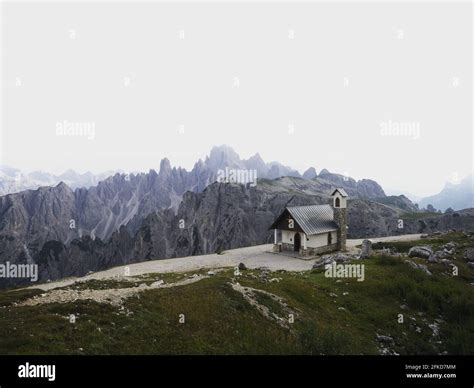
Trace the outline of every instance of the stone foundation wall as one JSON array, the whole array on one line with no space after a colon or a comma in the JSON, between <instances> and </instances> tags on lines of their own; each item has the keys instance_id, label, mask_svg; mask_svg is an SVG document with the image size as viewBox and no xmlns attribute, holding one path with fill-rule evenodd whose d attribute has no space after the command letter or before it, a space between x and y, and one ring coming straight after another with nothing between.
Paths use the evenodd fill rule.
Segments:
<instances>
[{"instance_id":1,"label":"stone foundation wall","mask_svg":"<svg viewBox=\"0 0 474 388\"><path fill-rule=\"evenodd\" d=\"M282 250L289 251L294 251L294 245L289 243L282 243Z\"/></svg>"}]
</instances>

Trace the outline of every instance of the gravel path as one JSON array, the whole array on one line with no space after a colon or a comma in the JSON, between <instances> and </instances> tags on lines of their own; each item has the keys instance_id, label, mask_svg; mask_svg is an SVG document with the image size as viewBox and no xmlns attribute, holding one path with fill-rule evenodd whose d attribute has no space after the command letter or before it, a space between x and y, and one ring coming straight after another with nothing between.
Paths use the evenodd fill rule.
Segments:
<instances>
[{"instance_id":1,"label":"gravel path","mask_svg":"<svg viewBox=\"0 0 474 388\"><path fill-rule=\"evenodd\" d=\"M43 294L35 296L18 304L18 306L32 306L53 303L65 303L74 302L78 300L92 300L99 303L104 303L116 306L121 306L124 300L145 291L153 289L177 287L197 282L209 276L198 276L182 280L175 283L163 284L156 282L150 285L143 284L138 287L99 290L89 289L84 290L64 289L55 289Z\"/></svg>"},{"instance_id":2,"label":"gravel path","mask_svg":"<svg viewBox=\"0 0 474 388\"><path fill-rule=\"evenodd\" d=\"M384 242L408 241L410 241L417 240L421 238L421 234L405 234L407 235L402 235L392 236L373 238L369 238L369 240L373 242L371 243ZM363 240L366 240L364 239L351 239L347 240L347 249L350 250L354 250L357 245L361 245Z\"/></svg>"},{"instance_id":3,"label":"gravel path","mask_svg":"<svg viewBox=\"0 0 474 388\"><path fill-rule=\"evenodd\" d=\"M311 269L316 259L308 260L304 260L271 252L272 248L272 244L266 244L257 246L241 248L225 251L221 254L213 254L161 260L156 260L116 267L107 270L94 273L81 278L72 278L36 285L28 288L38 288L47 291L55 288L67 286L79 281L85 281L95 279L102 279L118 277L123 277L127 270L129 276L137 276L149 273L170 273L195 271L201 269L210 269L232 267L236 266L242 262L249 268L267 267L272 271L280 270L293 271L303 271ZM394 241L407 241L419 239L421 234L414 234L412 235L404 235L369 239L373 242ZM347 240L348 250L352 251L357 250L356 246L362 243L363 239Z\"/></svg>"}]
</instances>

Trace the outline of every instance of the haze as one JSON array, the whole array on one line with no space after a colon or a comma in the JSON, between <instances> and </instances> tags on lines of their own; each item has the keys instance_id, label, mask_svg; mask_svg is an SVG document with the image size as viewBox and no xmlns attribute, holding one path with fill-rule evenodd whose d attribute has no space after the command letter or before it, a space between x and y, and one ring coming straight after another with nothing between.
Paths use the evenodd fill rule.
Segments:
<instances>
[{"instance_id":1,"label":"haze","mask_svg":"<svg viewBox=\"0 0 474 388\"><path fill-rule=\"evenodd\" d=\"M472 4L431 3L427 4L263 3L154 3L20 4L4 3L2 19L2 115L1 163L26 170L42 170L59 174L67 169L98 172L109 170L142 171L159 167L160 158L168 157L172 164L189 169L215 145L228 144L245 159L258 152L265 161L277 160L302 172L310 167L378 181L382 186L425 196L439 191L446 181L460 180L473 170L472 107ZM70 124L77 130L60 132Z\"/></svg>"}]
</instances>

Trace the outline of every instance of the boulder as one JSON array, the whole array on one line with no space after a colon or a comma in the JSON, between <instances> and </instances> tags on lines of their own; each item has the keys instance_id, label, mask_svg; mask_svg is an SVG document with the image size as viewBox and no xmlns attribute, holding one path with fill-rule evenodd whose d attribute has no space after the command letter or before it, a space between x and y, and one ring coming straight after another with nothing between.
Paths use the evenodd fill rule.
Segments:
<instances>
[{"instance_id":1,"label":"boulder","mask_svg":"<svg viewBox=\"0 0 474 388\"><path fill-rule=\"evenodd\" d=\"M455 242L451 241L452 242L448 242L439 248L448 254L452 254L455 252L457 245Z\"/></svg>"},{"instance_id":2,"label":"boulder","mask_svg":"<svg viewBox=\"0 0 474 388\"><path fill-rule=\"evenodd\" d=\"M319 261L315 263L314 264L312 267L312 269L317 269L321 268L325 265L323 261Z\"/></svg>"},{"instance_id":3,"label":"boulder","mask_svg":"<svg viewBox=\"0 0 474 388\"><path fill-rule=\"evenodd\" d=\"M405 264L406 263L411 267L414 269L418 269L418 265L412 261L410 260L405 260Z\"/></svg>"},{"instance_id":4,"label":"boulder","mask_svg":"<svg viewBox=\"0 0 474 388\"><path fill-rule=\"evenodd\" d=\"M456 248L458 244L456 242L452 241L451 241L447 243L442 246L441 245L441 249L447 248L448 249Z\"/></svg>"},{"instance_id":5,"label":"boulder","mask_svg":"<svg viewBox=\"0 0 474 388\"><path fill-rule=\"evenodd\" d=\"M464 253L464 258L468 260L470 262L474 262L474 248L468 248Z\"/></svg>"},{"instance_id":6,"label":"boulder","mask_svg":"<svg viewBox=\"0 0 474 388\"><path fill-rule=\"evenodd\" d=\"M446 266L450 266L452 263L452 261L448 259L443 259L442 258L441 263Z\"/></svg>"},{"instance_id":7,"label":"boulder","mask_svg":"<svg viewBox=\"0 0 474 388\"><path fill-rule=\"evenodd\" d=\"M427 262L431 264L437 263L440 261L433 255L432 255L428 258Z\"/></svg>"},{"instance_id":8,"label":"boulder","mask_svg":"<svg viewBox=\"0 0 474 388\"><path fill-rule=\"evenodd\" d=\"M239 262L238 269L241 270L247 270L247 268L245 264L241 262L240 264Z\"/></svg>"},{"instance_id":9,"label":"boulder","mask_svg":"<svg viewBox=\"0 0 474 388\"><path fill-rule=\"evenodd\" d=\"M376 338L378 342L385 343L389 344L394 342L393 338L389 336L376 334Z\"/></svg>"},{"instance_id":10,"label":"boulder","mask_svg":"<svg viewBox=\"0 0 474 388\"><path fill-rule=\"evenodd\" d=\"M337 252L337 253L329 255L322 256L321 260L324 264L325 265L333 263L334 261L338 263L344 263L348 261L356 258L355 256L347 253Z\"/></svg>"},{"instance_id":11,"label":"boulder","mask_svg":"<svg viewBox=\"0 0 474 388\"><path fill-rule=\"evenodd\" d=\"M335 261L333 257L326 257L325 259L324 257L323 263L324 265L331 264Z\"/></svg>"},{"instance_id":12,"label":"boulder","mask_svg":"<svg viewBox=\"0 0 474 388\"><path fill-rule=\"evenodd\" d=\"M418 269L431 276L432 274L428 269L426 265L421 264L417 264L414 262L410 260L405 260L405 263L409 264L413 269Z\"/></svg>"},{"instance_id":13,"label":"boulder","mask_svg":"<svg viewBox=\"0 0 474 388\"><path fill-rule=\"evenodd\" d=\"M411 257L418 257L428 259L432 254L433 253L431 248L427 246L415 246L409 249L408 256Z\"/></svg>"},{"instance_id":14,"label":"boulder","mask_svg":"<svg viewBox=\"0 0 474 388\"><path fill-rule=\"evenodd\" d=\"M437 251L436 251L428 258L428 262L431 263L438 263L440 260L445 259L449 256L445 251L439 250Z\"/></svg>"},{"instance_id":15,"label":"boulder","mask_svg":"<svg viewBox=\"0 0 474 388\"><path fill-rule=\"evenodd\" d=\"M428 269L426 265L420 264L418 264L418 269L422 270L426 274L431 276L432 274Z\"/></svg>"},{"instance_id":16,"label":"boulder","mask_svg":"<svg viewBox=\"0 0 474 388\"><path fill-rule=\"evenodd\" d=\"M372 242L369 240L365 239L362 243L361 254L360 258L367 258L371 256L373 252L372 247Z\"/></svg>"}]
</instances>

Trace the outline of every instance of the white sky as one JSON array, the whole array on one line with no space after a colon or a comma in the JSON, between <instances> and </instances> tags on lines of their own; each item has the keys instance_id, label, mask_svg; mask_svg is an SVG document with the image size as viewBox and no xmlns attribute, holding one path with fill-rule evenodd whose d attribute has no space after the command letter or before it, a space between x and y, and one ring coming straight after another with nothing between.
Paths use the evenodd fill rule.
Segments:
<instances>
[{"instance_id":1,"label":"white sky","mask_svg":"<svg viewBox=\"0 0 474 388\"><path fill-rule=\"evenodd\" d=\"M422 195L433 194L441 189L446 181L463 177L473 170L472 101L472 5L443 3L422 4L236 3L145 3L40 4L3 4L1 163L27 170L42 170L57 173L72 168L80 172L122 169L126 171L157 169L161 158L168 157L172 164L190 169L198 158L204 158L214 145L228 144L245 158L259 152L265 161L277 160L302 171L313 165L318 172L323 168L355 177L376 179L382 186ZM56 136L57 122L71 122L95 125L95 137L90 140L83 136ZM390 122L394 125L408 123L419 129L419 136L381 136L381 126Z\"/></svg>"}]
</instances>

